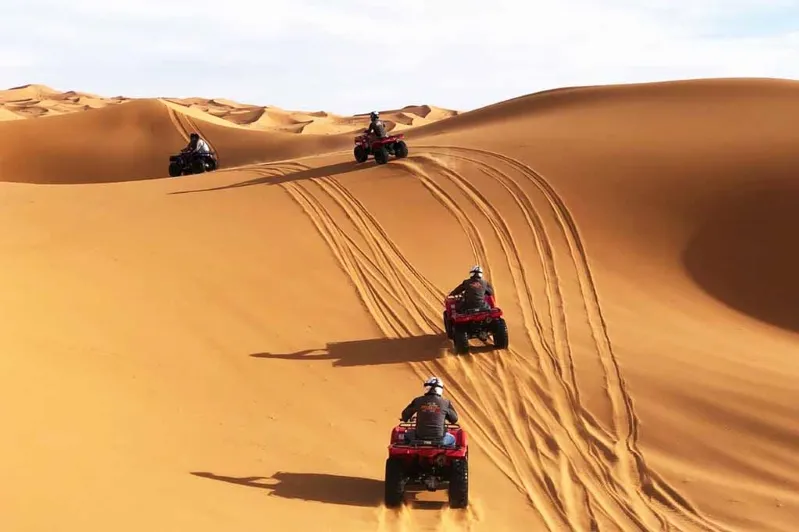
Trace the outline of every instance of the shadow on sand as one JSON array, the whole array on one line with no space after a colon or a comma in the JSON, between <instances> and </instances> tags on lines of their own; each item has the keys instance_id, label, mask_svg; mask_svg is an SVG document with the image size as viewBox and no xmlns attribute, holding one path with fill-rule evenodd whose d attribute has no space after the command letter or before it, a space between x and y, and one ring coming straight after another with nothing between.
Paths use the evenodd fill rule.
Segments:
<instances>
[{"instance_id":1,"label":"shadow on sand","mask_svg":"<svg viewBox=\"0 0 799 532\"><path fill-rule=\"evenodd\" d=\"M377 165L373 161L359 164L354 161L348 161L315 168L297 171L283 175L276 175L270 172L265 172L265 176L237 183L217 187L170 192L170 195L216 191L264 184L269 185L275 185L289 182L340 175L370 168ZM264 170L268 170L267 166Z\"/></svg>"},{"instance_id":2,"label":"shadow on sand","mask_svg":"<svg viewBox=\"0 0 799 532\"><path fill-rule=\"evenodd\" d=\"M233 477L218 475L207 472L191 472L194 476L253 488L269 490L271 495L288 499L296 499L342 505L370 507L376 507L382 502L383 492L383 480L327 474L278 472L271 477Z\"/></svg>"},{"instance_id":3,"label":"shadow on sand","mask_svg":"<svg viewBox=\"0 0 799 532\"><path fill-rule=\"evenodd\" d=\"M764 180L751 190L738 190L733 198L721 198L715 209L710 210L685 248L682 259L687 271L694 281L708 293L730 307L757 319L791 331L799 331L799 248L794 242L796 228L799 224L799 182L792 179Z\"/></svg>"},{"instance_id":4,"label":"shadow on sand","mask_svg":"<svg viewBox=\"0 0 799 532\"><path fill-rule=\"evenodd\" d=\"M390 364L430 361L441 357L444 351L451 351L451 345L445 334L438 334L394 339L384 338L328 343L325 349L308 349L293 353L280 354L270 353L257 353L249 356L260 358L290 360L305 360L333 361L333 366L340 367L345 367ZM473 352L480 352L482 347L473 347Z\"/></svg>"},{"instance_id":5,"label":"shadow on sand","mask_svg":"<svg viewBox=\"0 0 799 532\"><path fill-rule=\"evenodd\" d=\"M191 472L193 476L241 486L270 491L269 495L289 499L310 501L341 505L365 507L378 507L383 501L384 483L382 479L376 479L328 474L279 472L269 477L234 477L219 475L208 472ZM414 509L427 510L441 510L447 506L446 491L436 493L433 497L440 500L429 500L431 496L422 489L409 489L406 493L406 504ZM419 494L425 494L428 500L417 499Z\"/></svg>"}]
</instances>

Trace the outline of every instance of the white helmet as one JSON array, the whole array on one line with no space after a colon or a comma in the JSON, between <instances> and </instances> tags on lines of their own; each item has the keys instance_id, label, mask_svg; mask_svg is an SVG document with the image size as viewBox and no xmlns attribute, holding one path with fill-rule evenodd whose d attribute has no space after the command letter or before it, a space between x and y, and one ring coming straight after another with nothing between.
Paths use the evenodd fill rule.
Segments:
<instances>
[{"instance_id":1,"label":"white helmet","mask_svg":"<svg viewBox=\"0 0 799 532\"><path fill-rule=\"evenodd\" d=\"M482 268L478 265L476 265L471 268L470 272L470 276L480 278L482 278L483 272Z\"/></svg>"},{"instance_id":2,"label":"white helmet","mask_svg":"<svg viewBox=\"0 0 799 532\"><path fill-rule=\"evenodd\" d=\"M432 389L432 392L440 396L442 395L444 386L443 382L439 377L431 376L424 382L424 386L426 389L425 393L429 393Z\"/></svg>"}]
</instances>

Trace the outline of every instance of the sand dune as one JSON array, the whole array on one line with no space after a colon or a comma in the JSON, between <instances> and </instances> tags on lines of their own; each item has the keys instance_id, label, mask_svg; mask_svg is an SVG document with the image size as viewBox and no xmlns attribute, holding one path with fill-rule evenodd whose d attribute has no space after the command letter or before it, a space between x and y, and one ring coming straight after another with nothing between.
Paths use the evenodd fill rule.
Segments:
<instances>
[{"instance_id":1,"label":"sand dune","mask_svg":"<svg viewBox=\"0 0 799 532\"><path fill-rule=\"evenodd\" d=\"M0 121L7 120L18 120L24 118L24 117L7 109L0 109Z\"/></svg>"},{"instance_id":2,"label":"sand dune","mask_svg":"<svg viewBox=\"0 0 799 532\"><path fill-rule=\"evenodd\" d=\"M207 116L211 116L254 129L287 133L302 133L332 135L351 133L364 129L369 123L368 115L350 117L337 115L323 111L291 111L272 106L262 106L240 103L222 98L212 99L193 97L189 98L162 98L163 101L182 106L185 112L200 111ZM14 115L29 118L60 115L104 107L130 101L134 99L119 96L111 98L75 91L60 92L47 86L32 84L0 91L0 119L8 119L9 115L4 111L12 111ZM408 106L402 109L383 111L383 117L390 129L399 131L414 126L420 126L457 115L456 111L423 105L419 106Z\"/></svg>"},{"instance_id":3,"label":"sand dune","mask_svg":"<svg viewBox=\"0 0 799 532\"><path fill-rule=\"evenodd\" d=\"M0 122L0 137L9 139L0 148L0 180L13 182L66 184L112 182L164 177L167 173L168 157L185 146L190 132L198 131L219 155L222 169L253 162L297 157L349 147L352 139L342 137L298 136L277 132L249 130L197 110L178 106L169 102L156 100L136 100L108 108L51 117L46 120L23 120Z\"/></svg>"},{"instance_id":4,"label":"sand dune","mask_svg":"<svg viewBox=\"0 0 799 532\"><path fill-rule=\"evenodd\" d=\"M0 404L4 404L2 530L243 530L250 529L372 531L793 531L799 519L799 363L797 357L798 256L792 238L799 219L797 106L799 82L730 79L565 89L530 95L451 117L426 107L394 111L398 120L439 120L408 130L411 157L382 166L352 164L348 135L288 134L247 125L262 119L284 127L342 117L237 108L252 121L226 119L216 111L230 102L186 106L170 100L136 100L98 110L0 123L3 206L0 212L4 320L0 320ZM442 376L471 436L471 508L463 513L445 507L445 494L417 494L401 512L381 506L383 467L390 427L429 373ZM511 348L504 353L478 347L469 357L454 357L441 330L441 298L476 262L485 266L509 322ZM181 146L185 127L198 128L239 167L181 179L159 179L163 157ZM40 186L35 183L95 183L82 186ZM93 156L73 154L94 145Z\"/></svg>"},{"instance_id":5,"label":"sand dune","mask_svg":"<svg viewBox=\"0 0 799 532\"><path fill-rule=\"evenodd\" d=\"M197 131L206 138L218 154L222 170L257 162L265 162L349 149L353 146L353 135L363 130L369 123L368 116L344 117L323 112L286 111L275 107L259 107L218 99L187 98L133 99L123 97L103 98L92 94L70 91L62 93L43 85L27 85L0 92L0 137L12 139L0 148L0 181L59 184L112 182L160 178L167 175L168 157L186 145L190 131ZM390 112L385 117L388 129L400 131L457 115L456 111L421 106L412 108L420 115L413 117L404 111ZM33 121L11 128L7 121L38 117L59 118L47 122ZM28 144L37 144L36 158L30 158ZM397 125L392 119L402 120ZM435 112L434 118L425 118Z\"/></svg>"}]
</instances>

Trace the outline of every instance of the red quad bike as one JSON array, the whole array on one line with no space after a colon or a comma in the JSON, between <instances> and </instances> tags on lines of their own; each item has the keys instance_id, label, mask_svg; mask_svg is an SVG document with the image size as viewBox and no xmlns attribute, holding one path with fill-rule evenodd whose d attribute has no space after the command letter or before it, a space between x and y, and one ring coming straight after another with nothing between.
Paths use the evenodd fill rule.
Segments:
<instances>
[{"instance_id":1,"label":"red quad bike","mask_svg":"<svg viewBox=\"0 0 799 532\"><path fill-rule=\"evenodd\" d=\"M397 158L403 158L408 156L408 147L403 139L405 134L399 133L382 138L372 138L370 144L370 137L365 133L355 137L354 158L359 163L366 162L371 154L377 164L384 164L388 162L389 155L393 155Z\"/></svg>"},{"instance_id":2,"label":"red quad bike","mask_svg":"<svg viewBox=\"0 0 799 532\"><path fill-rule=\"evenodd\" d=\"M489 308L472 310L460 314L456 309L463 296L447 296L444 302L445 309L443 315L443 319L447 336L453 343L456 354L469 354L469 339L478 338L484 342L488 341L488 335L492 336L495 349L507 349L509 344L507 324L504 319L502 310L496 306L494 296L487 295L485 300Z\"/></svg>"},{"instance_id":3,"label":"red quad bike","mask_svg":"<svg viewBox=\"0 0 799 532\"><path fill-rule=\"evenodd\" d=\"M415 423L401 423L391 431L391 440L388 448L389 454L385 466L385 490L384 501L386 506L391 508L403 505L406 487L421 487L428 491L447 489L450 508L459 509L468 507L468 445L466 432L457 424L447 425L445 430L452 434L456 441L454 446L445 446L439 442L425 440L405 442L405 431L415 428Z\"/></svg>"}]
</instances>

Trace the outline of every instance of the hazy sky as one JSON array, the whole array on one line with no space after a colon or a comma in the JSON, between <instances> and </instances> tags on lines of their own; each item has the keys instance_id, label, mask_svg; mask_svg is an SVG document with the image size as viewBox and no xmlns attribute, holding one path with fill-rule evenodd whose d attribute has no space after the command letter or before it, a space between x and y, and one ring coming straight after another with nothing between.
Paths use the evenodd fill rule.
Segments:
<instances>
[{"instance_id":1,"label":"hazy sky","mask_svg":"<svg viewBox=\"0 0 799 532\"><path fill-rule=\"evenodd\" d=\"M61 90L79 90L109 96L223 97L249 103L297 109L352 113L424 103L465 110L536 91L563 86L701 77L744 76L799 78L799 0L222 0L0 0L0 89L28 83L42 83Z\"/></svg>"}]
</instances>

